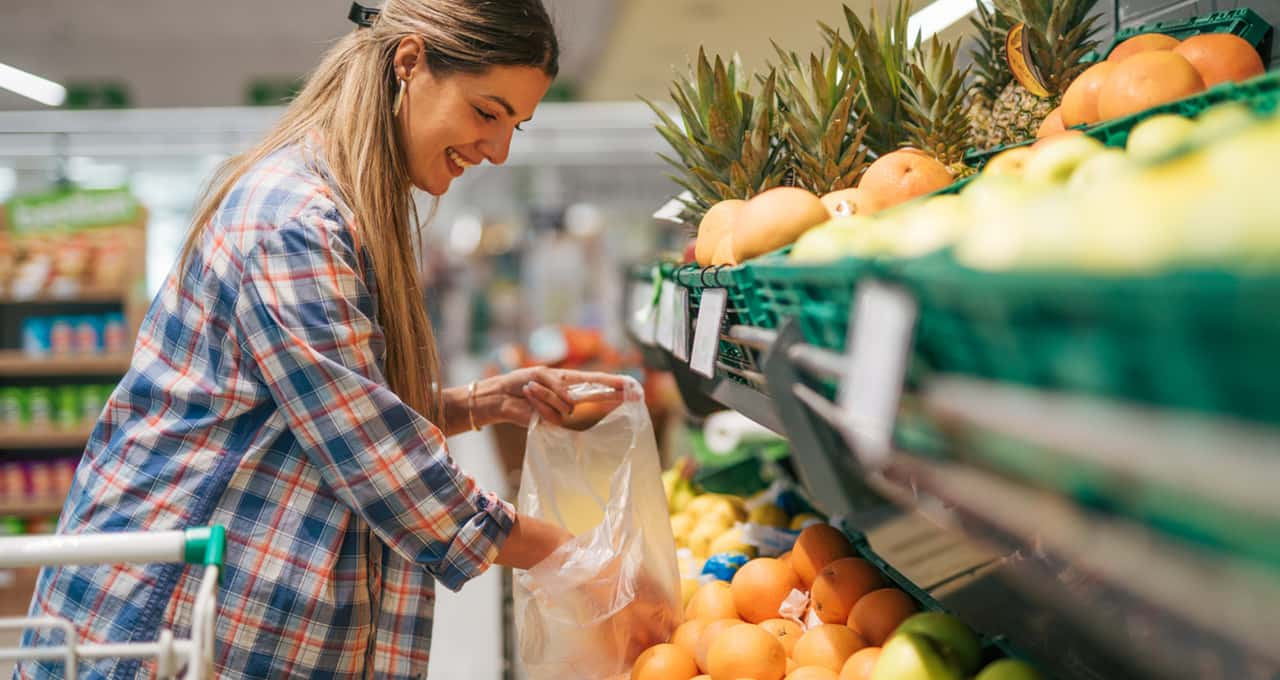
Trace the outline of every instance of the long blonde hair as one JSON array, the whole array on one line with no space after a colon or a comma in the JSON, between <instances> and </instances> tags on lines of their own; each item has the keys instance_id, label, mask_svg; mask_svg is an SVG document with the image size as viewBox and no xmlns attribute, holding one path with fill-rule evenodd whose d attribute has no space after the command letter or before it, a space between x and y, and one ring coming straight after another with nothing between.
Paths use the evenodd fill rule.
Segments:
<instances>
[{"instance_id":1,"label":"long blonde hair","mask_svg":"<svg viewBox=\"0 0 1280 680\"><path fill-rule=\"evenodd\" d=\"M459 72L479 73L498 65L535 66L554 77L558 68L558 45L553 26L540 0L389 0L371 26L354 30L331 47L281 119L257 146L222 163L201 200L180 257L186 267L223 200L247 170L278 149L303 142L313 132L321 133L324 158L342 199L354 214L353 236L371 260L379 296L378 317L387 345L385 372L391 389L411 408L443 426L439 361L432 328L425 310L416 257L421 224L412 202L410 177L392 107L398 84L392 61L402 38L422 35L426 45L426 64L436 78Z\"/></svg>"}]
</instances>

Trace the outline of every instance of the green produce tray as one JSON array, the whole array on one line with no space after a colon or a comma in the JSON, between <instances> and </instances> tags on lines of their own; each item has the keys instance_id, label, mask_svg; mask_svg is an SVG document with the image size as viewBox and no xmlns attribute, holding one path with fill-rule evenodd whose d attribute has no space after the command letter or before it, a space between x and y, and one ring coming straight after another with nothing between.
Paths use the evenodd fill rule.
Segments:
<instances>
[{"instance_id":1,"label":"green produce tray","mask_svg":"<svg viewBox=\"0 0 1280 680\"><path fill-rule=\"evenodd\" d=\"M874 551L865 535L857 530L845 528L845 533L850 540L858 557L869 562L886 577L891 586L907 593L917 604L922 612L941 612L951 614L953 613L932 596L901 573ZM1027 661L1028 659L1000 636L990 637L983 636L982 641L984 666L996 660L1007 658L1013 658Z\"/></svg>"},{"instance_id":2,"label":"green produce tray","mask_svg":"<svg viewBox=\"0 0 1280 680\"><path fill-rule=\"evenodd\" d=\"M1258 49L1265 63L1269 59L1273 34L1271 24L1250 8L1239 8L1210 14L1181 21L1158 22L1120 30L1101 55L1107 55L1123 40L1145 33L1165 33L1181 40L1196 35L1210 33L1231 33L1246 39ZM1172 112L1184 115L1193 115L1215 103L1234 100L1230 97L1211 98L1200 105L1193 102L1221 89L1222 86L1180 101L1164 105L1124 118L1083 129L1111 146L1116 146L1108 140L1116 130L1124 129L1118 145L1123 145L1129 129L1146 117L1157 113ZM1033 139L983 150L972 149L965 154L964 163L979 169L992 157L1008 149L1035 143ZM1275 95L1272 93L1270 106L1259 110L1274 110ZM1104 132L1102 136L1094 133L1101 128L1109 128L1113 132ZM1222 94L1234 94L1228 87Z\"/></svg>"},{"instance_id":3,"label":"green produce tray","mask_svg":"<svg viewBox=\"0 0 1280 680\"><path fill-rule=\"evenodd\" d=\"M699 466L692 481L707 492L728 494L747 497L768 488L770 481L765 473L766 461L776 461L788 457L789 450L785 442L747 444L725 454L717 454L706 447L704 437L700 431L693 431L690 435L694 453L693 457Z\"/></svg>"},{"instance_id":4,"label":"green produce tray","mask_svg":"<svg viewBox=\"0 0 1280 680\"><path fill-rule=\"evenodd\" d=\"M1212 270L1183 270L1148 275L1108 276L1061 272L982 272L962 266L948 255L906 264L892 273L919 299L920 313L915 342L916 360L933 371L972 375L995 380L1280 424L1280 316L1270 313L1280 301L1280 275Z\"/></svg>"},{"instance_id":5,"label":"green produce tray","mask_svg":"<svg viewBox=\"0 0 1280 680\"><path fill-rule=\"evenodd\" d=\"M755 293L755 283L747 266L701 268L694 265L686 265L675 269L672 276L676 284L689 290L689 338L691 343L699 309L702 291L713 286L727 289L727 306L718 353L718 362L726 366L729 370L717 369L717 373L722 373L728 378L763 392L763 385L744 374L761 374L759 350L726 339L724 333L733 325L744 325L768 328L773 326L764 325L767 320L760 310Z\"/></svg>"},{"instance_id":6,"label":"green produce tray","mask_svg":"<svg viewBox=\"0 0 1280 680\"><path fill-rule=\"evenodd\" d=\"M785 319L795 319L799 324L806 343L834 351L844 351L847 339L850 311L857 282L876 271L874 260L847 258L827 263L793 263L783 251L748 263L756 288L756 294L768 328L778 328Z\"/></svg>"}]
</instances>

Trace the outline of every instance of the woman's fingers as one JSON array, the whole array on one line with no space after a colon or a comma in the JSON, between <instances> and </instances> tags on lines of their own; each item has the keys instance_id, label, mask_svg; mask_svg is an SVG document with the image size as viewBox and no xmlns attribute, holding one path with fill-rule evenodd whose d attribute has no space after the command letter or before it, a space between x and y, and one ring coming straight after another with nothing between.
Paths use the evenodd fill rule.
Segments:
<instances>
[{"instance_id":1,"label":"woman's fingers","mask_svg":"<svg viewBox=\"0 0 1280 680\"><path fill-rule=\"evenodd\" d=\"M572 410L571 406L559 398L555 393L538 383L531 382L523 388L526 399L544 420L556 425L561 425L565 416Z\"/></svg>"}]
</instances>

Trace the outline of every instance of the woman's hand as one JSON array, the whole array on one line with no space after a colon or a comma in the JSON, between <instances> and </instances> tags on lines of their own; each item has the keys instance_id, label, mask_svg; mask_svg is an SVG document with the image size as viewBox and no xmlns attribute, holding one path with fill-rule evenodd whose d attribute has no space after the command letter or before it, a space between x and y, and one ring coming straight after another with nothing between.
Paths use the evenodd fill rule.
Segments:
<instances>
[{"instance_id":1,"label":"woman's hand","mask_svg":"<svg viewBox=\"0 0 1280 680\"><path fill-rule=\"evenodd\" d=\"M613 392L603 392L580 399L577 403L588 403L607 409L622 403L627 379L623 376L601 373L535 367L519 370L477 382L473 408L466 386L448 389L445 397L448 426L451 433L469 430L473 415L476 428L502 422L527 428L535 412L545 421L558 426L564 425L574 410L575 402L569 392L571 386L582 383L594 383L613 388Z\"/></svg>"}]
</instances>

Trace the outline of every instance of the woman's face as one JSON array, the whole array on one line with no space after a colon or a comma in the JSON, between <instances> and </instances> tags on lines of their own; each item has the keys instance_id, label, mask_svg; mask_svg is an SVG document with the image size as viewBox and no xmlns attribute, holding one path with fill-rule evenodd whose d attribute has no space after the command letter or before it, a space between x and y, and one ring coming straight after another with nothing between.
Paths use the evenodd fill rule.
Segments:
<instances>
[{"instance_id":1,"label":"woman's face","mask_svg":"<svg viewBox=\"0 0 1280 680\"><path fill-rule=\"evenodd\" d=\"M494 66L479 74L456 73L441 77L434 76L423 59L422 44L419 39L405 38L396 54L396 74L409 80L398 116L402 142L412 184L419 189L436 196L444 194L454 179L462 175L467 168L487 160L496 165L506 161L513 134L523 122L530 120L537 105L549 88L551 80L541 68L520 66Z\"/></svg>"}]
</instances>

